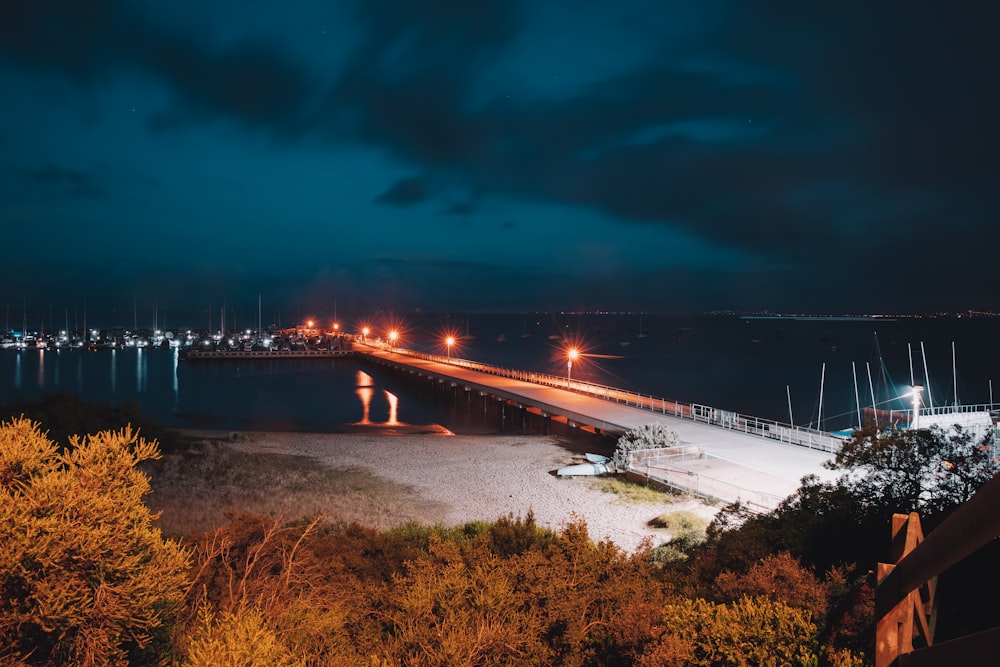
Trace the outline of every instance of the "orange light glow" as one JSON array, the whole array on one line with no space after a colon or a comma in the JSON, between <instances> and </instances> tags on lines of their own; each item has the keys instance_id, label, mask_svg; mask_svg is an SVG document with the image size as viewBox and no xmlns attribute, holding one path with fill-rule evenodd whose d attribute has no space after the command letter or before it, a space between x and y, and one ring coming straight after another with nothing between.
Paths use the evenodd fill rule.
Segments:
<instances>
[{"instance_id":1,"label":"orange light glow","mask_svg":"<svg viewBox=\"0 0 1000 667\"><path fill-rule=\"evenodd\" d=\"M388 333L388 337L391 343L394 344L396 343L399 336L399 335L398 331L394 330L392 330Z\"/></svg>"},{"instance_id":2,"label":"orange light glow","mask_svg":"<svg viewBox=\"0 0 1000 667\"><path fill-rule=\"evenodd\" d=\"M338 322L334 322L333 325L333 330L335 331L339 331L340 327L340 325Z\"/></svg>"},{"instance_id":3,"label":"orange light glow","mask_svg":"<svg viewBox=\"0 0 1000 667\"><path fill-rule=\"evenodd\" d=\"M570 348L567 352L567 354L569 361L574 361L578 359L580 355L579 349L575 348Z\"/></svg>"},{"instance_id":4,"label":"orange light glow","mask_svg":"<svg viewBox=\"0 0 1000 667\"><path fill-rule=\"evenodd\" d=\"M314 321L310 319L306 322L308 330L314 328Z\"/></svg>"}]
</instances>

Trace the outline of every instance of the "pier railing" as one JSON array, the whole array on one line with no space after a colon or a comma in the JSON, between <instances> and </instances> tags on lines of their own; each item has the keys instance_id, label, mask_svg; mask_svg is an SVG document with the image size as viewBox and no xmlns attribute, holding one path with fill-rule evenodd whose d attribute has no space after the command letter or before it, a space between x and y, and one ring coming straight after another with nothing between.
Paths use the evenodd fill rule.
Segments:
<instances>
[{"instance_id":1,"label":"pier railing","mask_svg":"<svg viewBox=\"0 0 1000 667\"><path fill-rule=\"evenodd\" d=\"M676 448L634 450L628 453L627 474L651 484L677 492L691 494L704 499L730 503L737 502L753 512L766 513L777 508L783 498L773 494L747 488L684 467L686 461L706 459L705 455L696 448L688 446L680 451Z\"/></svg>"},{"instance_id":2,"label":"pier railing","mask_svg":"<svg viewBox=\"0 0 1000 667\"><path fill-rule=\"evenodd\" d=\"M704 405L682 402L614 387L543 373L500 367L485 363L387 346L392 352L428 361L447 364L484 373L550 387L559 388L656 413L693 421L799 446L831 453L839 452L843 439L825 432L805 427L784 424L776 421L749 416Z\"/></svg>"}]
</instances>

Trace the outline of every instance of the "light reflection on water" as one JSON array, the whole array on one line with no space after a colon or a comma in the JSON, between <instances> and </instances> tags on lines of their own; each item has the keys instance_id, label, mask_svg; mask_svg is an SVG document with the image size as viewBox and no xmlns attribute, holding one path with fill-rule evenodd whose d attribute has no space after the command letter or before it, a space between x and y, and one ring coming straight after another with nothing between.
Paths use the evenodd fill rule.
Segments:
<instances>
[{"instance_id":1,"label":"light reflection on water","mask_svg":"<svg viewBox=\"0 0 1000 667\"><path fill-rule=\"evenodd\" d=\"M879 321L806 321L693 316L563 316L555 330L555 317L517 314L462 317L455 320L467 334L450 354L477 361L560 376L567 370L563 342L549 340L550 329L582 339L587 355L573 370L573 378L787 422L792 405L795 424L814 424L821 411L826 429L848 427L855 419L859 384L862 395L876 393L879 404L902 394L910 379L909 365L917 364L918 375L935 401L973 403L992 401L992 383L1000 377L1000 356L995 353L1000 318L932 318ZM225 428L284 428L323 431L378 428L394 424L436 424L462 420L469 407L438 400L426 386L354 359L329 360L179 361L176 350L146 349L128 349L91 352L80 350L0 350L0 404L20 400L37 400L47 393L69 390L87 400L115 404L134 399L143 411L166 425ZM405 344L419 350L443 354L440 317L411 321ZM910 345L928 355L909 357ZM953 364L952 345L957 349L957 364ZM866 380L869 367L874 381Z\"/></svg>"},{"instance_id":2,"label":"light reflection on water","mask_svg":"<svg viewBox=\"0 0 1000 667\"><path fill-rule=\"evenodd\" d=\"M359 369L355 375L356 388L355 393L361 402L362 412L362 418L354 424L360 426L378 425L393 427L404 425L398 419L398 396L387 390L383 390L388 408L388 415L384 423L376 423L371 420L371 405L374 394L374 380L371 375Z\"/></svg>"},{"instance_id":3,"label":"light reflection on water","mask_svg":"<svg viewBox=\"0 0 1000 667\"><path fill-rule=\"evenodd\" d=\"M76 394L86 401L119 405L127 400L137 402L141 411L167 426L195 428L294 430L323 432L439 424L440 414L412 387L399 383L399 378L384 369L370 369L355 359L321 360L182 361L177 350L130 348L114 350L0 351L0 377L11 378L0 386L0 405L20 401L37 401L49 394L64 392Z\"/></svg>"}]
</instances>

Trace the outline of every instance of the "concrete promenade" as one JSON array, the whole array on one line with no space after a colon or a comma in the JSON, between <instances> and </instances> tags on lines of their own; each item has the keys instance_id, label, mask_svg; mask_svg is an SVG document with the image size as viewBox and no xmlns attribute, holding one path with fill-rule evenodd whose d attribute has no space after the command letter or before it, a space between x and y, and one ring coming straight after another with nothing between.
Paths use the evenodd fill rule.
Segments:
<instances>
[{"instance_id":1,"label":"concrete promenade","mask_svg":"<svg viewBox=\"0 0 1000 667\"><path fill-rule=\"evenodd\" d=\"M554 386L540 384L472 369L443 361L436 361L423 355L413 355L391 351L386 348L355 344L355 351L374 362L436 380L484 396L492 396L522 408L537 408L544 415L558 415L566 418L571 425L588 425L608 435L618 435L648 423L662 423L678 434L682 445L698 446L712 461L701 474L713 476L740 487L771 494L779 498L789 495L797 489L803 476L814 474L823 479L833 479L837 474L823 467L823 462L832 458L832 453L785 443L736 430L685 419Z\"/></svg>"}]
</instances>

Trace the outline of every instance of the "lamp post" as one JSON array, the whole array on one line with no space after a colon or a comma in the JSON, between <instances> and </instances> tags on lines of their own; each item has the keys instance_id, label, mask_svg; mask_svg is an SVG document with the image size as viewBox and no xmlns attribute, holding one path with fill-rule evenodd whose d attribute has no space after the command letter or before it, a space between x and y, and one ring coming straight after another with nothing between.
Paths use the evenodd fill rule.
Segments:
<instances>
[{"instance_id":1,"label":"lamp post","mask_svg":"<svg viewBox=\"0 0 1000 667\"><path fill-rule=\"evenodd\" d=\"M570 388L572 367L574 361L579 357L579 353L578 349L574 347L575 348L570 348L567 352L567 388Z\"/></svg>"},{"instance_id":2,"label":"lamp post","mask_svg":"<svg viewBox=\"0 0 1000 667\"><path fill-rule=\"evenodd\" d=\"M391 330L388 335L389 340L390 344L390 348L393 349L395 346L399 336L399 332L395 330Z\"/></svg>"},{"instance_id":3,"label":"lamp post","mask_svg":"<svg viewBox=\"0 0 1000 667\"><path fill-rule=\"evenodd\" d=\"M452 348L455 343L455 336L448 336L445 340L445 344L447 349L447 356L450 363L451 351Z\"/></svg>"},{"instance_id":4,"label":"lamp post","mask_svg":"<svg viewBox=\"0 0 1000 667\"><path fill-rule=\"evenodd\" d=\"M911 429L915 430L919 428L920 398L923 386L919 385L914 385L912 389L913 408L912 423Z\"/></svg>"},{"instance_id":5,"label":"lamp post","mask_svg":"<svg viewBox=\"0 0 1000 667\"><path fill-rule=\"evenodd\" d=\"M370 333L370 328L366 326L362 328L362 341L367 343L367 339Z\"/></svg>"}]
</instances>

